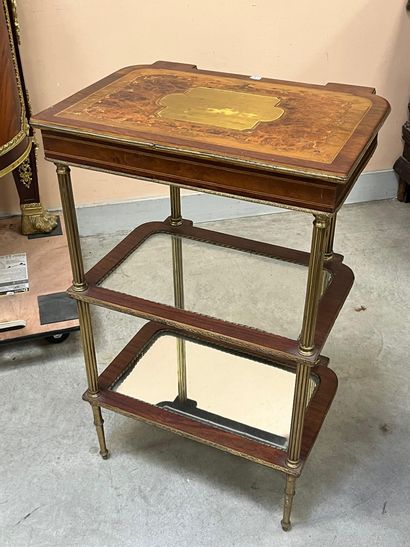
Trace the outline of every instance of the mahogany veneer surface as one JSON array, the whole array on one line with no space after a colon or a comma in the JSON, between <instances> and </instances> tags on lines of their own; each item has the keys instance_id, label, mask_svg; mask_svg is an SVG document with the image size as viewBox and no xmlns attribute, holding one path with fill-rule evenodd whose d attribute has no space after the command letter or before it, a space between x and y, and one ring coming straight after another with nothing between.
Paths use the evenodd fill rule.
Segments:
<instances>
[{"instance_id":1,"label":"mahogany veneer surface","mask_svg":"<svg viewBox=\"0 0 410 547\"><path fill-rule=\"evenodd\" d=\"M325 86L301 84L263 78L256 80L250 77L206 71L183 65L168 63L157 63L151 66L128 67L119 71L36 116L35 121L37 126L47 125L72 131L89 132L123 138L135 143L159 144L184 148L188 152L221 153L228 160L260 161L273 168L287 167L293 171L303 173L315 170L345 180L351 175L358 158L371 143L388 110L385 100L369 92L368 88L331 84ZM245 121L249 121L248 127L243 127Z\"/></svg>"},{"instance_id":2,"label":"mahogany veneer surface","mask_svg":"<svg viewBox=\"0 0 410 547\"><path fill-rule=\"evenodd\" d=\"M299 345L298 341L244 325L240 325L209 316L108 289L100 286L101 282L128 256L153 234L160 233L169 233L236 249L306 266L309 260L309 253L254 241L192 226L192 221L184 220L181 226L171 227L168 221L145 223L134 230L91 269L86 275L88 289L80 292L69 289L70 297L155 321L161 321L173 327L184 325L187 330L196 335L207 335L215 340L236 340L237 345L250 346L253 350L278 355L282 360L286 354L289 359L298 362L303 361L312 362L316 361L352 285L354 277L349 267L343 264L341 255L335 255L332 260L326 261L325 268L332 277L332 281L322 297L319 306L318 320L315 339L316 349L312 356L303 356L298 352Z\"/></svg>"},{"instance_id":3,"label":"mahogany veneer surface","mask_svg":"<svg viewBox=\"0 0 410 547\"><path fill-rule=\"evenodd\" d=\"M319 380L319 386L307 407L301 453L301 465L293 470L286 466L286 451L276 447L231 431L227 431L209 423L205 423L191 417L178 414L170 410L135 399L112 390L116 383L133 365L140 354L149 350L149 346L157 336L168 333L185 336L184 331L167 327L154 322L148 322L134 337L99 377L99 395L94 398L85 393L83 398L90 402L174 432L268 466L285 471L291 474L299 475L319 432L337 389L337 378L333 371L327 368L328 359L322 356L311 371ZM216 347L256 359L257 355L252 352L243 351L235 344L218 344ZM282 362L272 361L271 365L284 367L295 372L297 368L286 360ZM206 336L202 336L194 340L207 344L213 344L212 339Z\"/></svg>"},{"instance_id":4,"label":"mahogany veneer surface","mask_svg":"<svg viewBox=\"0 0 410 547\"><path fill-rule=\"evenodd\" d=\"M369 88L339 84L311 85L200 70L194 66L175 63L158 62L148 66L133 66L122 69L35 116L32 120L33 125L42 129L46 157L51 160L230 195L304 208L332 212L340 206L374 150L378 131L389 111L389 104Z\"/></svg>"}]
</instances>

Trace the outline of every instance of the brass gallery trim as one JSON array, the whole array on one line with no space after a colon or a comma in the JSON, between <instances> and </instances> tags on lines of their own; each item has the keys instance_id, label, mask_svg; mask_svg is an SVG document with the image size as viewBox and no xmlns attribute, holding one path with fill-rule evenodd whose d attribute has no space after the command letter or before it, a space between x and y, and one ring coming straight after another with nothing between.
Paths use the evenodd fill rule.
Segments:
<instances>
[{"instance_id":1,"label":"brass gallery trim","mask_svg":"<svg viewBox=\"0 0 410 547\"><path fill-rule=\"evenodd\" d=\"M15 161L2 170L0 172L0 178L6 175L11 172L15 169L25 161L29 155L32 147L32 140L30 139L29 145L22 155Z\"/></svg>"},{"instance_id":2,"label":"brass gallery trim","mask_svg":"<svg viewBox=\"0 0 410 547\"><path fill-rule=\"evenodd\" d=\"M177 184L159 179L135 175L127 173L126 177L168 186L177 186L177 187L202 193L215 195L239 200L240 201L248 201L254 203L306 213L317 214L330 217L334 216L335 212L327 212L315 209L306 208L253 198L243 197L228 193L220 192L213 190L199 188L184 184ZM124 175L125 174L120 172L93 166L92 167L84 164L64 161L59 159L51 158L45 155L45 159L56 164L60 164L95 171L106 173L118 176Z\"/></svg>"},{"instance_id":3,"label":"brass gallery trim","mask_svg":"<svg viewBox=\"0 0 410 547\"><path fill-rule=\"evenodd\" d=\"M176 236L187 240L199 242L226 249L230 249L255 256L259 256L274 260L278 260L290 264L301 265L299 261L293 259L281 257L272 254L268 254L260 251L248 250L244 251L243 248L230 244L219 242L217 243L204 237L196 237L192 235L178 235ZM172 228L166 229L162 229L153 231L146 237L140 240L137 245L130 249L129 253L120 261L117 262L95 283L99 286L133 253L138 249L151 237L158 234L175 235L172 230ZM323 268L329 276L331 281L334 279L334 273L329 268L329 263L333 257L329 257L327 261L324 264ZM260 332L266 332L256 328L254 328ZM206 315L206 317L211 317L213 316ZM308 268L308 264L304 267Z\"/></svg>"},{"instance_id":4,"label":"brass gallery trim","mask_svg":"<svg viewBox=\"0 0 410 547\"><path fill-rule=\"evenodd\" d=\"M0 155L4 155L19 144L25 137L29 135L29 128L25 112L25 103L20 77L17 66L16 53L12 37L12 28L6 0L3 0L2 2L5 15L11 53L16 80L21 109L20 124L20 131L8 142L0 146Z\"/></svg>"},{"instance_id":5,"label":"brass gallery trim","mask_svg":"<svg viewBox=\"0 0 410 547\"><path fill-rule=\"evenodd\" d=\"M191 439L206 445L216 448L220 450L243 458L262 465L266 467L280 471L297 477L301 474L303 463L303 461L298 468L291 468L286 465L282 466L264 461L235 449L229 449L217 443L200 438L192 434L184 432L167 425L160 424L156 421L145 418L126 411L102 402L97 399L95 404L107 409L150 425L153 425L161 429L170 431L180 436ZM93 404L92 402L87 400L91 405Z\"/></svg>"},{"instance_id":6,"label":"brass gallery trim","mask_svg":"<svg viewBox=\"0 0 410 547\"><path fill-rule=\"evenodd\" d=\"M194 335L198 334L200 335L204 333L211 336L217 342L219 341L229 343L234 340L236 346L240 349L255 349L263 353L266 357L273 358L286 358L297 365L304 364L312 368L319 359L319 355L305 356L299 353L293 354L271 347L260 346L259 344L232 338L222 334L216 334L210 331L189 324L179 323L170 319L165 319L159 316L146 312L142 312L105 300L95 298L84 293L87 291L76 291L73 287L67 288L67 293L74 299L115 311L118 311L135 317L139 317L147 320L159 322L168 326L178 328ZM249 326L249 330L255 330L259 332L264 332L253 328Z\"/></svg>"},{"instance_id":7,"label":"brass gallery trim","mask_svg":"<svg viewBox=\"0 0 410 547\"><path fill-rule=\"evenodd\" d=\"M125 138L111 136L84 130L78 130L74 131L68 128L55 124L48 124L39 120L32 120L31 125L36 128L42 130L48 130L66 133L74 137L81 137L86 136L113 143L127 144L149 150L157 150L161 152L169 152L201 159L222 160L234 165L256 168L262 170L276 173L292 175L297 174L315 180L324 180L339 184L346 184L349 180L352 173L367 149L354 165L349 176L345 176L331 175L326 171L315 169L306 170L295 167L277 166L256 161L235 159L229 156L213 153L206 153L180 147L176 147L157 144L142 141L132 140Z\"/></svg>"}]
</instances>

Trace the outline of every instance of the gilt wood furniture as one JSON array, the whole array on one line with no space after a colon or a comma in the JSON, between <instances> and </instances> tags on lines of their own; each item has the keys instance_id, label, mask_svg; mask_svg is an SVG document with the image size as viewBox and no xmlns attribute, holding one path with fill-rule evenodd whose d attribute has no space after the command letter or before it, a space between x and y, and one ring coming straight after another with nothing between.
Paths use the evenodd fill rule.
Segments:
<instances>
[{"instance_id":1,"label":"gilt wood furniture","mask_svg":"<svg viewBox=\"0 0 410 547\"><path fill-rule=\"evenodd\" d=\"M22 215L21 222L21 229L23 234L48 233L57 225L57 218L44 209L40 202L33 131L29 125L30 106L26 89L19 52L19 25L17 17L16 0L3 0L0 9L0 87L0 178L9 173L13 174L16 187L19 196Z\"/></svg>"},{"instance_id":2,"label":"gilt wood furniture","mask_svg":"<svg viewBox=\"0 0 410 547\"><path fill-rule=\"evenodd\" d=\"M69 241L74 281L69 293L78 303L88 385L84 398L91 403L102 456L107 458L101 407L133 417L282 471L286 477L283 529L289 529L295 482L313 445L335 393L337 381L320 352L353 282L353 273L332 250L336 214L375 149L377 134L390 109L385 100L375 95L373 89L339 84L310 85L199 70L193 65L159 62L152 65L126 67L41 113L31 120L42 132L46 158L56 164ZM185 253L190 245L211 245L225 252L244 254L250 260L270 260L307 269L307 285L300 336L288 337L248 323L203 310L211 294L189 301L183 285L187 283ZM136 228L88 272L84 273L70 177L70 165L115 173L170 184L171 215L166 221L149 223ZM215 411L218 405L204 407L203 401L190 399L190 368L195 369L191 356L202 352L213 352L203 365L219 362L221 351L233 367L248 363L256 373L293 374L290 426L285 436L261 429L257 423L244 423ZM307 253L195 227L181 214L180 187L300 210L314 215L311 252ZM112 282L117 272L157 237L168 238L172 249L173 302L117 290ZM149 320L99 378L98 374L89 305L94 304ZM168 392L161 401L138 397L138 376L145 366L156 366L156 359L148 357L160 345L168 349L174 343L177 375L177 393ZM257 285L248 298L257 298Z\"/></svg>"}]
</instances>

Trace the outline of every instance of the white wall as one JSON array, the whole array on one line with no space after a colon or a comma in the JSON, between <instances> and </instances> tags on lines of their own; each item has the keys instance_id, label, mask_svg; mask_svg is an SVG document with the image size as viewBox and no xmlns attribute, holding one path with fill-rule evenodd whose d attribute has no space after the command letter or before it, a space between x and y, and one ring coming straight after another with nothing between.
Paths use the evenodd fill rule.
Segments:
<instances>
[{"instance_id":1,"label":"white wall","mask_svg":"<svg viewBox=\"0 0 410 547\"><path fill-rule=\"evenodd\" d=\"M193 63L202 68L247 74L260 74L267 77L317 83L339 82L373 86L392 103L392 112L380 135L379 147L367 170L389 170L402 149L401 126L407 117L407 104L410 93L410 17L405 8L406 0L290 0L283 2L268 0L167 0L151 0L147 2L127 0L17 0L22 34L22 56L33 109L35 113L125 65L148 63L161 59ZM85 171L74 171L74 181L77 204L106 203L166 194L166 187ZM42 200L49 207L58 207L59 201L53 166L45 163L40 149L39 165ZM18 211L18 199L10 176L2 184L0 212Z\"/></svg>"}]
</instances>

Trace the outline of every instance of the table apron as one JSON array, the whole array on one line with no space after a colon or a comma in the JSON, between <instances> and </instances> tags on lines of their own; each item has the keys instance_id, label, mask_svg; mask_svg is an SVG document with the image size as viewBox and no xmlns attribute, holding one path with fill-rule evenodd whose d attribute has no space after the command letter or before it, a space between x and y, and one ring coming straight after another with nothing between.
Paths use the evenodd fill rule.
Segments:
<instances>
[{"instance_id":1,"label":"table apron","mask_svg":"<svg viewBox=\"0 0 410 547\"><path fill-rule=\"evenodd\" d=\"M338 198L342 185L329 182L287 175L271 173L265 171L232 165L222 165L215 161L195 159L155 151L139 150L128 145L90 140L83 137L79 138L42 131L46 159L55 162L62 162L70 165L148 180L232 197L311 212L321 212L331 214L338 208Z\"/></svg>"}]
</instances>

